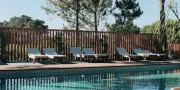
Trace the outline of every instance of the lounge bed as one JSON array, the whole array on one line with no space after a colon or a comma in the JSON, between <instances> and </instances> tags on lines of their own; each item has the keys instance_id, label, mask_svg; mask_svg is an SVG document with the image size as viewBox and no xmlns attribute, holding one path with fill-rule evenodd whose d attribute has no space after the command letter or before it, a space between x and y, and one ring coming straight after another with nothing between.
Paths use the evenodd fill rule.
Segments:
<instances>
[{"instance_id":1,"label":"lounge bed","mask_svg":"<svg viewBox=\"0 0 180 90\"><path fill-rule=\"evenodd\" d=\"M82 48L82 49L85 54L89 54L94 55L94 56L96 59L99 58L104 58L104 61L105 63L108 57L108 54L96 54L92 48Z\"/></svg>"},{"instance_id":2,"label":"lounge bed","mask_svg":"<svg viewBox=\"0 0 180 90\"><path fill-rule=\"evenodd\" d=\"M142 49L138 48L133 48L133 50L135 54L143 57L145 61L147 57L156 56L158 55L155 54L145 53Z\"/></svg>"},{"instance_id":3,"label":"lounge bed","mask_svg":"<svg viewBox=\"0 0 180 90\"><path fill-rule=\"evenodd\" d=\"M131 57L140 57L140 55L130 54L125 50L125 48L116 47L116 52L117 50L118 54L129 59L129 61L131 61Z\"/></svg>"},{"instance_id":4,"label":"lounge bed","mask_svg":"<svg viewBox=\"0 0 180 90\"><path fill-rule=\"evenodd\" d=\"M163 61L167 56L168 58L167 54L165 54L153 53L148 50L143 50L143 52L148 54L151 55L155 55L159 57L163 57Z\"/></svg>"},{"instance_id":5,"label":"lounge bed","mask_svg":"<svg viewBox=\"0 0 180 90\"><path fill-rule=\"evenodd\" d=\"M35 59L40 58L50 58L48 56L44 55L41 54L38 48L26 48L27 54L28 52L28 57L32 59L33 61L33 65L35 63Z\"/></svg>"},{"instance_id":6,"label":"lounge bed","mask_svg":"<svg viewBox=\"0 0 180 90\"><path fill-rule=\"evenodd\" d=\"M83 54L80 48L81 47L69 47L70 51L71 54L76 58L80 58L82 62L83 57L84 58L89 57L94 57L94 54Z\"/></svg>"},{"instance_id":7,"label":"lounge bed","mask_svg":"<svg viewBox=\"0 0 180 90\"><path fill-rule=\"evenodd\" d=\"M66 58L67 56L66 55L58 54L57 53L55 49L56 48L43 48L44 54L50 58L51 59L59 58ZM62 59L63 61L64 63L64 60Z\"/></svg>"}]
</instances>

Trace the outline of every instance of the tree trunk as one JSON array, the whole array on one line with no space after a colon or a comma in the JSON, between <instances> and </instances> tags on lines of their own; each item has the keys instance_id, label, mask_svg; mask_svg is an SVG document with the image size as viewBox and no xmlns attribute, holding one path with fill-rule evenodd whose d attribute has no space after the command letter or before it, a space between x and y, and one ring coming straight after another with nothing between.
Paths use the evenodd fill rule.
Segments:
<instances>
[{"instance_id":1,"label":"tree trunk","mask_svg":"<svg viewBox=\"0 0 180 90\"><path fill-rule=\"evenodd\" d=\"M79 0L77 0L76 5L76 46L79 46L79 8L80 4L79 6Z\"/></svg>"},{"instance_id":2,"label":"tree trunk","mask_svg":"<svg viewBox=\"0 0 180 90\"><path fill-rule=\"evenodd\" d=\"M97 12L94 12L94 18L95 28L95 32L99 31L98 30L97 23Z\"/></svg>"},{"instance_id":3,"label":"tree trunk","mask_svg":"<svg viewBox=\"0 0 180 90\"><path fill-rule=\"evenodd\" d=\"M95 51L99 50L98 49L98 42L97 38L98 40L97 33L98 29L97 24L97 12L95 10L94 14L94 18L95 28L95 48L96 46Z\"/></svg>"},{"instance_id":4,"label":"tree trunk","mask_svg":"<svg viewBox=\"0 0 180 90\"><path fill-rule=\"evenodd\" d=\"M165 0L159 0L160 2L160 37L162 49L163 53L167 53L167 38L165 24L165 12L164 8Z\"/></svg>"}]
</instances>

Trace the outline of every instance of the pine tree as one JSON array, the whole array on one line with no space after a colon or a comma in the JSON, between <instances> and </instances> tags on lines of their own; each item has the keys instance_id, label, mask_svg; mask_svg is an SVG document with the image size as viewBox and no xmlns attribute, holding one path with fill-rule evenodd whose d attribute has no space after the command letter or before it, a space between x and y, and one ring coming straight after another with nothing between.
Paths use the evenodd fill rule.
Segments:
<instances>
[{"instance_id":1,"label":"pine tree","mask_svg":"<svg viewBox=\"0 0 180 90\"><path fill-rule=\"evenodd\" d=\"M126 32L127 31L122 29L127 26L130 27L128 26L133 25L133 20L134 20L139 17L143 14L143 11L141 11L138 1L137 3L136 0L116 0L115 3L115 9L113 13L113 14L115 18L116 19L115 24L110 25L110 30L117 31L121 32L120 31ZM131 29L130 31L132 31Z\"/></svg>"}]
</instances>

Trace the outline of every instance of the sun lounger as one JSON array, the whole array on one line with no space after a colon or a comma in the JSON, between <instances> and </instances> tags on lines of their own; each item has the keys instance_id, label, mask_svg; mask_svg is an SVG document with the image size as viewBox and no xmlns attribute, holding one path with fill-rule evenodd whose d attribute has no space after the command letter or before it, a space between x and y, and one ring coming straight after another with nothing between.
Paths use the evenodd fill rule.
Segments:
<instances>
[{"instance_id":1,"label":"sun lounger","mask_svg":"<svg viewBox=\"0 0 180 90\"><path fill-rule=\"evenodd\" d=\"M131 57L139 57L140 55L131 54L127 53L128 52L124 49L126 48L122 48L116 47L116 49L119 55L120 55L129 59L129 61L131 61Z\"/></svg>"},{"instance_id":2,"label":"sun lounger","mask_svg":"<svg viewBox=\"0 0 180 90\"><path fill-rule=\"evenodd\" d=\"M106 58L108 57L108 54L96 54L92 48L82 48L82 49L85 54L89 54L94 55L95 58ZM104 60L105 60L106 59L104 59Z\"/></svg>"},{"instance_id":3,"label":"sun lounger","mask_svg":"<svg viewBox=\"0 0 180 90\"><path fill-rule=\"evenodd\" d=\"M51 59L58 58L66 58L66 55L57 54L56 50L54 49L56 48L43 48L43 50L46 56L47 56ZM63 62L64 62L64 61L63 60Z\"/></svg>"},{"instance_id":4,"label":"sun lounger","mask_svg":"<svg viewBox=\"0 0 180 90\"><path fill-rule=\"evenodd\" d=\"M35 59L40 58L48 58L48 56L44 55L41 54L38 48L27 48L26 50L28 54L28 57L32 59L33 59L33 63L35 63Z\"/></svg>"},{"instance_id":5,"label":"sun lounger","mask_svg":"<svg viewBox=\"0 0 180 90\"><path fill-rule=\"evenodd\" d=\"M153 53L148 50L143 50L143 52L151 55L163 56L167 56L167 54L163 54Z\"/></svg>"},{"instance_id":6,"label":"sun lounger","mask_svg":"<svg viewBox=\"0 0 180 90\"><path fill-rule=\"evenodd\" d=\"M76 58L81 58L90 57L94 57L94 54L83 54L81 51L80 47L69 47L71 54L74 54L72 55Z\"/></svg>"},{"instance_id":7,"label":"sun lounger","mask_svg":"<svg viewBox=\"0 0 180 90\"><path fill-rule=\"evenodd\" d=\"M143 52L149 54L150 55L154 55L160 57L162 57L163 60L166 60L164 59L168 57L167 54L165 54L153 53L148 50L143 50Z\"/></svg>"},{"instance_id":8,"label":"sun lounger","mask_svg":"<svg viewBox=\"0 0 180 90\"><path fill-rule=\"evenodd\" d=\"M154 56L158 56L154 54L151 54L143 52L143 50L139 48L133 48L134 53L143 57L145 61L146 59L146 57Z\"/></svg>"}]
</instances>

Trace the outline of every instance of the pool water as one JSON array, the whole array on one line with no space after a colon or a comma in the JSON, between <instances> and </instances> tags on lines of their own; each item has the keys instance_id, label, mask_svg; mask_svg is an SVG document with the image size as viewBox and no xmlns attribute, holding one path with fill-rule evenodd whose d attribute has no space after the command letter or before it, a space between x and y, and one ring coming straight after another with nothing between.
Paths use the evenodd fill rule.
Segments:
<instances>
[{"instance_id":1,"label":"pool water","mask_svg":"<svg viewBox=\"0 0 180 90\"><path fill-rule=\"evenodd\" d=\"M69 76L67 73L63 75L51 74L52 75L43 76L35 75L32 73L34 76L32 77L28 74L24 74L24 76L16 74L9 74L9 76L6 75L6 78L3 78L3 76L1 76L0 81L0 90L169 90L174 87L179 87L180 85L180 67L176 68L172 69L173 68L168 68L170 66L163 66L167 68L163 70L159 68L155 68L151 70L142 70L139 68L135 70L130 71L126 70L122 72L118 71L119 70L123 71L122 70L117 68L111 71L106 72L102 72L102 68L100 73L97 68L96 73L92 73L80 74L82 73L77 74L77 73L73 75L72 72ZM61 71L56 71L57 73L61 73ZM107 71L105 67L104 71ZM41 73L41 70L37 72ZM45 72L48 73L48 70ZM49 72L51 71L53 70L49 70ZM148 68L146 67L145 67L143 68ZM29 71L27 72L32 72L30 71ZM160 66L159 66L158 67L162 67Z\"/></svg>"}]
</instances>

